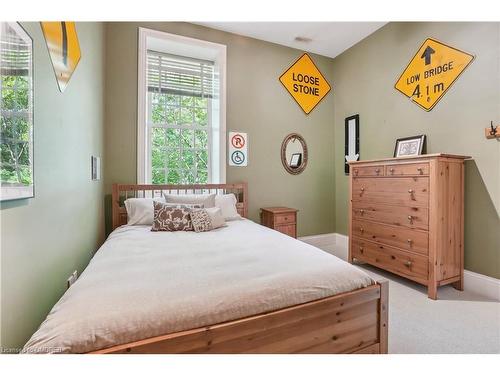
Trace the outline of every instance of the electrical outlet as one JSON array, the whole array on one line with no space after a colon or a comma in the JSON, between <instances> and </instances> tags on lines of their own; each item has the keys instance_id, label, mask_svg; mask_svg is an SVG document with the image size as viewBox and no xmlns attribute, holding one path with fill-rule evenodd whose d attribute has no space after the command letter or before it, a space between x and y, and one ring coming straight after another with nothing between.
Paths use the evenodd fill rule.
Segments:
<instances>
[{"instance_id":1,"label":"electrical outlet","mask_svg":"<svg viewBox=\"0 0 500 375\"><path fill-rule=\"evenodd\" d=\"M70 276L67 280L67 289L72 286L77 279L78 277L78 273L76 269Z\"/></svg>"}]
</instances>

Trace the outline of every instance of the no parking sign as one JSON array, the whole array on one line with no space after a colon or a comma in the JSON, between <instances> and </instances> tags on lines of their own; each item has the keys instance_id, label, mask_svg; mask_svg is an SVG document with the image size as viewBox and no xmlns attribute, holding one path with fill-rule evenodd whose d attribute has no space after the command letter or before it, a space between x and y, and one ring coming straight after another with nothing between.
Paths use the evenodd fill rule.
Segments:
<instances>
[{"instance_id":1,"label":"no parking sign","mask_svg":"<svg viewBox=\"0 0 500 375\"><path fill-rule=\"evenodd\" d=\"M248 165L248 140L247 133L235 132L229 132L229 143L228 147L229 151L228 160L230 166L237 166L242 167Z\"/></svg>"}]
</instances>

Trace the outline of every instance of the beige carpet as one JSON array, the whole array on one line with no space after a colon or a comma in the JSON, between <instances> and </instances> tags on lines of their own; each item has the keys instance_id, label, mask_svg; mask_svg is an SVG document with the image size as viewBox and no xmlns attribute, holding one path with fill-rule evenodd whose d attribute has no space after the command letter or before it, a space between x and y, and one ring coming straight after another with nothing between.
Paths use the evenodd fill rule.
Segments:
<instances>
[{"instance_id":1,"label":"beige carpet","mask_svg":"<svg viewBox=\"0 0 500 375\"><path fill-rule=\"evenodd\" d=\"M434 353L438 354L469 353L500 353L500 303L466 291L461 292L448 285L438 288L438 301L428 299L426 287L368 265L357 266L366 271L375 279L385 278L389 280L389 353L396 354L419 354ZM334 245L326 243L318 247L325 251L334 255L346 254L346 249L336 249Z\"/></svg>"},{"instance_id":2,"label":"beige carpet","mask_svg":"<svg viewBox=\"0 0 500 375\"><path fill-rule=\"evenodd\" d=\"M482 297L465 291L461 293L450 286L439 287L437 302L427 298L426 288L402 278L367 265L358 266L365 270L375 279L384 278L389 280L389 353L401 353L405 354L426 353L500 353L500 303Z\"/></svg>"}]
</instances>

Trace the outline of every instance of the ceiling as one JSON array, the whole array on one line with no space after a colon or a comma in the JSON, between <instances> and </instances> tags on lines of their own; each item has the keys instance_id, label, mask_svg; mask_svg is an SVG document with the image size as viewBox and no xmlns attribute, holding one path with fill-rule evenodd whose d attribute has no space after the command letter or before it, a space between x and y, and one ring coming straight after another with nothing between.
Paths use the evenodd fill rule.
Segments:
<instances>
[{"instance_id":1,"label":"ceiling","mask_svg":"<svg viewBox=\"0 0 500 375\"><path fill-rule=\"evenodd\" d=\"M372 33L386 24L386 22L196 22L197 24L274 43L333 58L360 41ZM307 38L312 40L304 42L295 40L296 37Z\"/></svg>"}]
</instances>

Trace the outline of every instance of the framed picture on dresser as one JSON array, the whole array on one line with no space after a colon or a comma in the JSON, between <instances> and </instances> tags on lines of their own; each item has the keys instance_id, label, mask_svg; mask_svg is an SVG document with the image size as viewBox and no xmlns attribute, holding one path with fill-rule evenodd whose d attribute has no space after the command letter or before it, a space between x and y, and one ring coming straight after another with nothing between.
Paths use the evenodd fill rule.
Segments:
<instances>
[{"instance_id":1,"label":"framed picture on dresser","mask_svg":"<svg viewBox=\"0 0 500 375\"><path fill-rule=\"evenodd\" d=\"M417 156L425 153L426 143L426 135L418 135L404 138L400 138L396 140L394 152L394 157L412 156Z\"/></svg>"}]
</instances>

